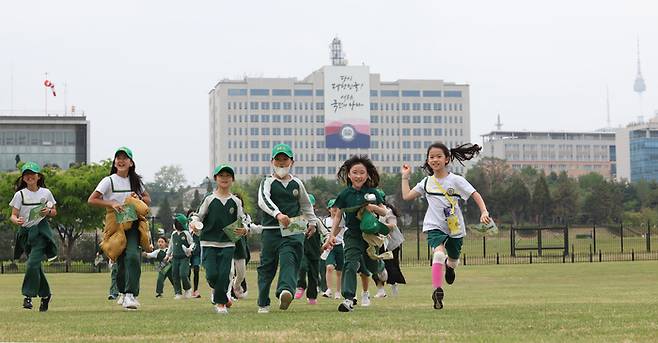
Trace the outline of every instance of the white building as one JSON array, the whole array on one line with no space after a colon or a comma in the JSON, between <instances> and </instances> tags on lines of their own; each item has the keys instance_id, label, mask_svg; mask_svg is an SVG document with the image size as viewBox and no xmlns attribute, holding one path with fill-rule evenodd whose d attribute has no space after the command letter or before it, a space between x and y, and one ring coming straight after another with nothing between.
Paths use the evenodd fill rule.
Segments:
<instances>
[{"instance_id":1,"label":"white building","mask_svg":"<svg viewBox=\"0 0 658 343\"><path fill-rule=\"evenodd\" d=\"M381 80L380 74L370 73L367 66L354 67L342 65L334 60L334 65L321 68L301 80L294 78L246 78L239 80L221 80L209 93L210 155L210 169L221 163L228 163L234 166L238 177L270 174L271 147L280 142L290 144L295 154L294 174L304 179L316 176L333 178L342 162L354 154L368 154L382 173L398 173L403 162L417 167L424 162L427 147L435 141L442 141L451 147L470 140L470 123L469 86L440 80L404 79L390 82ZM338 84L342 79L350 79L352 83ZM464 173L463 168L458 165L454 171Z\"/></svg>"},{"instance_id":2,"label":"white building","mask_svg":"<svg viewBox=\"0 0 658 343\"><path fill-rule=\"evenodd\" d=\"M516 171L528 166L542 170L546 173L566 171L569 176L575 177L592 172L596 172L608 178L615 177L616 171L616 161L615 132L565 132L527 131L493 131L483 136L483 144L482 157L493 157L503 159Z\"/></svg>"}]
</instances>

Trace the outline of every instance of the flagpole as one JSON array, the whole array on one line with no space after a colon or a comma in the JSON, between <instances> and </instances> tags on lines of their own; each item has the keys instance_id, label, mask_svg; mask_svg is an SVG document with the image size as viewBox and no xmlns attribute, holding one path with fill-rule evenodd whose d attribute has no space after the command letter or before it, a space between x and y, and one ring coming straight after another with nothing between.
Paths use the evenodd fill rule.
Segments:
<instances>
[{"instance_id":1,"label":"flagpole","mask_svg":"<svg viewBox=\"0 0 658 343\"><path fill-rule=\"evenodd\" d=\"M44 92L45 109L45 113L46 117L48 115L47 108L48 88L46 87L44 87L45 91ZM48 74L46 71L45 76L45 80L48 80Z\"/></svg>"}]
</instances>

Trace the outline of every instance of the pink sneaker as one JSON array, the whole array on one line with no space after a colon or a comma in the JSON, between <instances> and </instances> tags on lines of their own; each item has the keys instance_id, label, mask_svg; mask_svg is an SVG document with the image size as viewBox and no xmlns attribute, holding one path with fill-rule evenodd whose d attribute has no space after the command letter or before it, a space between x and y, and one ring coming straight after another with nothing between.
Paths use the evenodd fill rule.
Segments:
<instances>
[{"instance_id":1,"label":"pink sneaker","mask_svg":"<svg viewBox=\"0 0 658 343\"><path fill-rule=\"evenodd\" d=\"M316 305L317 303L317 299L311 298L308 299L308 304L311 305Z\"/></svg>"},{"instance_id":2,"label":"pink sneaker","mask_svg":"<svg viewBox=\"0 0 658 343\"><path fill-rule=\"evenodd\" d=\"M305 289L301 288L297 288L294 296L295 299L299 299L303 296Z\"/></svg>"}]
</instances>

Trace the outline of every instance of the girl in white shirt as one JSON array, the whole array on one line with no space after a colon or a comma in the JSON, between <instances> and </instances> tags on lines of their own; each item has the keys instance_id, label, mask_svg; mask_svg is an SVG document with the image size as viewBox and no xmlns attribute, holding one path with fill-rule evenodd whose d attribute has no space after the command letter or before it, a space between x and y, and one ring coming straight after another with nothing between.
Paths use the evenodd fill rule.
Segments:
<instances>
[{"instance_id":1,"label":"girl in white shirt","mask_svg":"<svg viewBox=\"0 0 658 343\"><path fill-rule=\"evenodd\" d=\"M436 142L428 147L426 160L422 167L428 175L419 182L414 188L410 189L409 181L411 169L406 163L402 168L402 199L407 200L412 200L423 195L427 199L428 207L423 223L423 232L427 232L428 242L433 250L432 273L432 282L434 290L432 297L435 309L443 309L443 302L444 292L442 288L444 275L447 283L452 284L456 278L454 269L458 266L461 248L465 234L465 224L458 201L472 197L481 211L480 222L487 224L491 221L484 201L481 196L466 179L447 170L447 165L456 158L460 162L469 160L479 153L482 147L468 143L451 149L442 143Z\"/></svg>"}]
</instances>

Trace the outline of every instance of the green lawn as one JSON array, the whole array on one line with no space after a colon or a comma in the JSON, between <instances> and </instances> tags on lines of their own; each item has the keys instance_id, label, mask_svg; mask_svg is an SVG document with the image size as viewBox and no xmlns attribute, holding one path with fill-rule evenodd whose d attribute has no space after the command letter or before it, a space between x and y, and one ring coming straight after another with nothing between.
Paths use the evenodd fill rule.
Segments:
<instances>
[{"instance_id":1,"label":"green lawn","mask_svg":"<svg viewBox=\"0 0 658 343\"><path fill-rule=\"evenodd\" d=\"M0 274L0 341L135 341L162 342L183 341L326 342L365 341L500 342L655 342L658 338L658 262L641 262L468 266L459 268L456 284L446 287L445 309L438 311L432 309L430 296L429 267L405 268L409 285L402 287L400 296L374 300L370 308L357 307L353 313L338 313L336 300L320 299L320 305L312 306L297 300L286 313L274 308L268 315L256 315L255 288L250 291L249 298L236 303L227 317L214 314L209 303L207 285L202 287L202 299L176 301L171 298L171 285L166 286L166 299L153 298L155 272L143 273L142 283L141 308L138 312L125 312L118 305L106 300L109 274L48 274L54 294L51 310L46 313L21 309L20 287L22 274ZM255 286L255 274L251 270L247 276L251 286Z\"/></svg>"}]
</instances>

